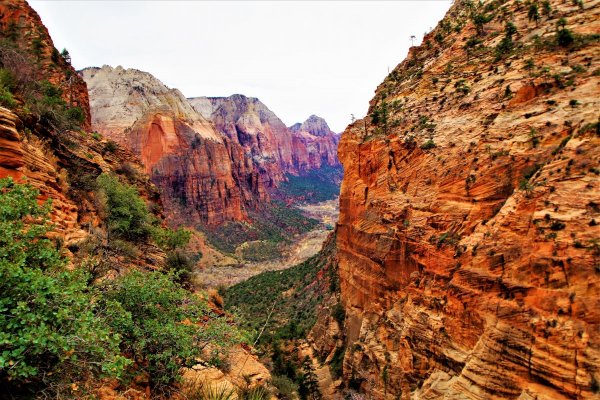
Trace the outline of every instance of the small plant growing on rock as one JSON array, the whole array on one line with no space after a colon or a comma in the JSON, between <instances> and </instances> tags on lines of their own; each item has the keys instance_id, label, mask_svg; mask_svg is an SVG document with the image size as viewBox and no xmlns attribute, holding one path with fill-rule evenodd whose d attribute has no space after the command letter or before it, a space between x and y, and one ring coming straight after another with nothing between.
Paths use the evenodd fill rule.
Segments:
<instances>
[{"instance_id":1,"label":"small plant growing on rock","mask_svg":"<svg viewBox=\"0 0 600 400\"><path fill-rule=\"evenodd\" d=\"M542 2L542 12L545 16L549 18L551 16L552 12L552 8L549 0L546 0Z\"/></svg>"},{"instance_id":2,"label":"small plant growing on rock","mask_svg":"<svg viewBox=\"0 0 600 400\"><path fill-rule=\"evenodd\" d=\"M540 17L539 10L537 4L533 2L530 6L528 13L528 18L530 22L533 21L535 22L537 27Z\"/></svg>"},{"instance_id":3,"label":"small plant growing on rock","mask_svg":"<svg viewBox=\"0 0 600 400\"><path fill-rule=\"evenodd\" d=\"M436 145L432 139L430 139L427 141L419 147L423 150L428 150L436 147Z\"/></svg>"}]
</instances>

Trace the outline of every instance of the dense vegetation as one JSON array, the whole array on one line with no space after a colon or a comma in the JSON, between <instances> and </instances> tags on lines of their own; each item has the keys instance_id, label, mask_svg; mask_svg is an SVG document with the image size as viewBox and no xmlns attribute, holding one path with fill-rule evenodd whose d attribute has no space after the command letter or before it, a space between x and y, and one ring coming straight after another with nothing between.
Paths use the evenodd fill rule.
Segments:
<instances>
[{"instance_id":1,"label":"dense vegetation","mask_svg":"<svg viewBox=\"0 0 600 400\"><path fill-rule=\"evenodd\" d=\"M180 366L194 364L207 342L218 348L240 340L238 331L213 313L204 299L183 289L171 273L130 271L115 279L92 280L84 268L66 269L67 260L61 253L60 243L46 238L51 229L49 219L50 204L37 205L38 191L27 185L16 184L10 178L0 180L0 316L0 384L10 393L21 395L45 390L49 395L78 396L73 391L82 394L89 382L107 375L125 382L146 371L151 385L167 387L178 380ZM185 241L185 234L175 232L168 235L173 246ZM123 190L133 196L126 185ZM124 222L115 220L118 227Z\"/></svg>"},{"instance_id":2,"label":"dense vegetation","mask_svg":"<svg viewBox=\"0 0 600 400\"><path fill-rule=\"evenodd\" d=\"M293 235L310 231L318 225L318 221L304 216L299 209L287 206L281 202L275 201L260 211L249 212L252 223L238 222L228 222L216 228L204 227L198 227L205 232L210 243L218 249L227 253L234 253L239 246L245 242L264 241L257 247L269 250L269 258L275 258L279 255L277 243L288 243ZM253 249L256 245L251 245L248 254L252 258L261 258Z\"/></svg>"},{"instance_id":3,"label":"dense vegetation","mask_svg":"<svg viewBox=\"0 0 600 400\"><path fill-rule=\"evenodd\" d=\"M336 167L324 166L317 170L312 170L299 175L286 174L287 182L280 183L279 191L282 196L312 203L316 203L328 200L335 199L339 194L340 183L343 173L342 167Z\"/></svg>"},{"instance_id":4,"label":"dense vegetation","mask_svg":"<svg viewBox=\"0 0 600 400\"><path fill-rule=\"evenodd\" d=\"M229 288L224 293L226 309L238 315L243 322L246 329L254 331L258 338L259 349L271 359L272 384L277 388L279 397L283 399L321 399L315 374L310 359L300 357L294 341L305 337L316 322L320 306L325 299L338 291L338 283L333 261L335 250L335 239L330 238L320 253L306 261L287 270L265 272ZM341 349L332 360L332 371L335 376L341 372L341 363L343 359L343 349ZM345 316L343 308L339 306L332 312L335 318L343 320Z\"/></svg>"},{"instance_id":5,"label":"dense vegetation","mask_svg":"<svg viewBox=\"0 0 600 400\"><path fill-rule=\"evenodd\" d=\"M333 251L333 241L329 241L327 246L321 252L302 263L288 269L280 271L270 271L260 274L227 289L224 294L226 309L238 315L243 323L243 327L249 330L257 332L265 327L259 343L268 343L281 339L292 339L304 337L316 321L317 309L323 297L331 288L333 270L327 269L330 274L319 278L319 274L329 262L329 257Z\"/></svg>"}]
</instances>

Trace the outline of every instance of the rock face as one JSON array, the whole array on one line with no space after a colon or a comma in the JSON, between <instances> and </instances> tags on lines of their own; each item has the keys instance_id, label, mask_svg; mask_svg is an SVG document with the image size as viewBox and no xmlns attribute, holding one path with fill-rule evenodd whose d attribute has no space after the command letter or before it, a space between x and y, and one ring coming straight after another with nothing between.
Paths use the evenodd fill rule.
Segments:
<instances>
[{"instance_id":1,"label":"rock face","mask_svg":"<svg viewBox=\"0 0 600 400\"><path fill-rule=\"evenodd\" d=\"M600 183L599 179L600 141L598 116L600 1L586 1L581 7L569 1L549 1L550 11L545 13L516 1L484 1L482 5L457 0L443 20L378 87L367 117L350 125L343 134L338 152L344 168L337 239L340 282L347 317L345 323L347 347L344 363L345 382L375 398L464 399L546 399L597 398L600 388L600 277L599 262ZM475 27L473 20L486 20L490 22Z\"/></svg>"},{"instance_id":2,"label":"rock face","mask_svg":"<svg viewBox=\"0 0 600 400\"><path fill-rule=\"evenodd\" d=\"M306 171L320 168L325 166L336 167L341 166L337 156L337 149L340 136L331 131L325 120L312 114L303 124L298 123L290 127L293 136L294 158L294 163L300 171Z\"/></svg>"},{"instance_id":3,"label":"rock face","mask_svg":"<svg viewBox=\"0 0 600 400\"><path fill-rule=\"evenodd\" d=\"M256 169L260 173L262 183L269 188L276 187L278 183L282 181L286 172L295 172L293 161L292 135L283 122L258 99L237 94L226 98L191 98L190 102L198 112L208 116L208 102L213 107L209 118L214 124L216 129L229 138L232 142L241 146L251 159Z\"/></svg>"},{"instance_id":4,"label":"rock face","mask_svg":"<svg viewBox=\"0 0 600 400\"><path fill-rule=\"evenodd\" d=\"M168 88L151 75L142 71L105 66L101 68L88 68L80 72L89 87L91 102L93 128L132 150L139 155L148 173L161 191L166 211L175 221L184 222L192 225L196 223L218 224L228 220L245 220L246 209L268 199L267 194L257 172L241 146L215 130L211 123L194 110L179 90Z\"/></svg>"},{"instance_id":5,"label":"rock face","mask_svg":"<svg viewBox=\"0 0 600 400\"><path fill-rule=\"evenodd\" d=\"M90 129L90 113L87 88L85 82L79 77L69 61L60 56L55 48L47 29L43 24L38 14L24 0L3 0L0 4L0 36L14 41L19 47L31 50L39 67L30 78L38 81L47 80L62 90L62 98L71 106L77 106L81 108L84 114L83 129Z\"/></svg>"},{"instance_id":6,"label":"rock face","mask_svg":"<svg viewBox=\"0 0 600 400\"><path fill-rule=\"evenodd\" d=\"M330 130L325 120L314 115L302 124L296 124L289 128L270 110L260 100L238 94L226 98L218 97L198 97L189 99L195 110L213 122L216 128L235 142L239 143L252 158L257 168L262 174L264 183L269 187L274 187L284 179L285 173L298 174L325 166L340 167L337 157L337 145L340 137Z\"/></svg>"}]
</instances>

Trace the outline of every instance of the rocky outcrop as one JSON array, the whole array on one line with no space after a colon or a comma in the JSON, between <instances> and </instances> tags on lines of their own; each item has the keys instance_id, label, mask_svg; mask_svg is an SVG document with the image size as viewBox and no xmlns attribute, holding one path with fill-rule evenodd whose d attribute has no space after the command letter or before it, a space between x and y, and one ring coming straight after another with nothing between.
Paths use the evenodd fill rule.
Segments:
<instances>
[{"instance_id":1,"label":"rocky outcrop","mask_svg":"<svg viewBox=\"0 0 600 400\"><path fill-rule=\"evenodd\" d=\"M90 113L87 88L85 82L79 77L68 59L61 56L55 48L47 29L43 24L38 14L24 0L3 0L0 4L0 28L1 36L15 43L19 48L24 49L31 54L32 60L28 60L20 68L29 70L32 75L30 79L40 81L47 80L62 90L62 96L68 105L80 107L84 115L82 129L90 129ZM13 58L10 54L2 54L3 58L7 58L10 63L23 63L22 56L15 53ZM28 63L34 61L37 68L32 68ZM2 50L11 53L10 48Z\"/></svg>"},{"instance_id":2,"label":"rocky outcrop","mask_svg":"<svg viewBox=\"0 0 600 400\"><path fill-rule=\"evenodd\" d=\"M217 224L229 220L243 220L247 217L246 209L269 198L258 174L241 146L215 130L211 124L192 108L190 104L178 90L168 88L151 75L142 71L105 66L101 68L88 68L80 72L88 84L91 98L93 128L130 149L139 156L152 180L160 189L167 214L175 221L193 225L198 223Z\"/></svg>"},{"instance_id":3,"label":"rocky outcrop","mask_svg":"<svg viewBox=\"0 0 600 400\"><path fill-rule=\"evenodd\" d=\"M600 389L600 287L598 238L600 215L598 99L598 45L600 2L549 1L550 12L516 1L486 1L481 4L457 0L443 20L380 85L370 106L369 116L350 125L343 134L338 153L345 170L341 191L337 241L341 294L347 317L345 323L347 348L344 363L345 383L375 398L466 399L557 399L597 397Z\"/></svg>"},{"instance_id":4,"label":"rocky outcrop","mask_svg":"<svg viewBox=\"0 0 600 400\"><path fill-rule=\"evenodd\" d=\"M339 135L331 131L325 120L312 114L303 124L298 123L290 127L293 137L294 159L294 163L299 171L305 171L319 169L326 166L335 167L340 167L340 163L337 156L337 149L339 141Z\"/></svg>"},{"instance_id":5,"label":"rocky outcrop","mask_svg":"<svg viewBox=\"0 0 600 400\"><path fill-rule=\"evenodd\" d=\"M225 135L233 142L241 146L251 159L255 168L260 174L262 183L269 188L275 188L277 184L285 179L285 172L295 172L293 161L292 135L282 121L258 99L237 94L226 98L210 98L202 97L189 99L193 107L200 113L208 116L208 111L212 109L209 119L213 122L217 130Z\"/></svg>"}]
</instances>

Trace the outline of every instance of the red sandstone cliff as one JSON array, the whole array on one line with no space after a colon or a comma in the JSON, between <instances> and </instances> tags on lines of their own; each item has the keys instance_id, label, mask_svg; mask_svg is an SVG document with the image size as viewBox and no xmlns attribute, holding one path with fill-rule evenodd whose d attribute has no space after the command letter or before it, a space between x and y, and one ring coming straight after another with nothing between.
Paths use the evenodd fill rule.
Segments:
<instances>
[{"instance_id":1,"label":"red sandstone cliff","mask_svg":"<svg viewBox=\"0 0 600 400\"><path fill-rule=\"evenodd\" d=\"M341 191L337 241L342 297L347 312L344 381L375 398L466 399L552 399L597 398L600 388L600 272L599 267L600 205L599 57L600 1L549 1L550 12L541 4L510 1L456 2L439 26L378 86L368 117L349 126L343 134L338 153L345 170Z\"/></svg>"},{"instance_id":2,"label":"red sandstone cliff","mask_svg":"<svg viewBox=\"0 0 600 400\"><path fill-rule=\"evenodd\" d=\"M258 99L247 97L243 95L235 95L225 98L189 98L190 104L212 121L217 131L221 132L233 142L241 146L252 161L256 169L260 174L263 182L268 188L276 187L284 178L285 173L294 171L292 139L290 132L282 121ZM212 111L208 117L208 110Z\"/></svg>"},{"instance_id":3,"label":"red sandstone cliff","mask_svg":"<svg viewBox=\"0 0 600 400\"><path fill-rule=\"evenodd\" d=\"M226 98L216 97L199 97L188 99L193 107L201 114L215 124L216 129L228 136L231 140L241 145L247 153L252 155L252 159L258 169L263 172L265 183L272 188L283 180L285 173L297 174L327 166L340 167L336 152L339 136L330 130L325 120L314 115L302 124L296 124L289 128L266 106L260 100L242 95L234 95Z\"/></svg>"},{"instance_id":4,"label":"red sandstone cliff","mask_svg":"<svg viewBox=\"0 0 600 400\"><path fill-rule=\"evenodd\" d=\"M257 203L268 199L263 183L241 146L215 130L213 126L194 110L189 103L178 90L168 88L151 75L142 71L105 66L101 68L88 68L80 72L89 87L91 102L93 128L139 155L149 175L161 191L166 212L174 220L192 225L199 223L218 224L228 220L245 220L247 207L256 207Z\"/></svg>"}]
</instances>

